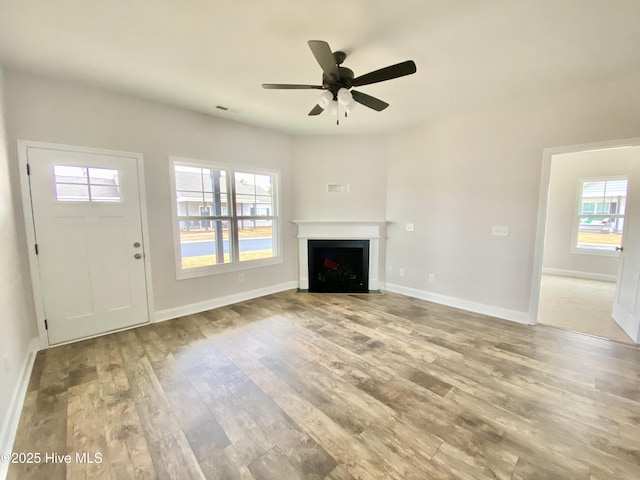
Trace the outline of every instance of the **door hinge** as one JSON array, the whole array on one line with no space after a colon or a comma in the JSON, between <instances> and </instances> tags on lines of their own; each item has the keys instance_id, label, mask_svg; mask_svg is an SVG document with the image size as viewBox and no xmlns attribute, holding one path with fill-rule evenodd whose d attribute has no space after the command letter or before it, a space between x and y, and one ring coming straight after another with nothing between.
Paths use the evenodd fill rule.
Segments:
<instances>
[{"instance_id":1,"label":"door hinge","mask_svg":"<svg viewBox=\"0 0 640 480\"><path fill-rule=\"evenodd\" d=\"M45 330L48 330L48 323L46 319L44 321L45 326Z\"/></svg>"},{"instance_id":2,"label":"door hinge","mask_svg":"<svg viewBox=\"0 0 640 480\"><path fill-rule=\"evenodd\" d=\"M26 165L27 175L30 175L30 164L27 163Z\"/></svg>"},{"instance_id":3,"label":"door hinge","mask_svg":"<svg viewBox=\"0 0 640 480\"><path fill-rule=\"evenodd\" d=\"M35 254L38 255L39 253L38 245L36 242L35 247Z\"/></svg>"}]
</instances>

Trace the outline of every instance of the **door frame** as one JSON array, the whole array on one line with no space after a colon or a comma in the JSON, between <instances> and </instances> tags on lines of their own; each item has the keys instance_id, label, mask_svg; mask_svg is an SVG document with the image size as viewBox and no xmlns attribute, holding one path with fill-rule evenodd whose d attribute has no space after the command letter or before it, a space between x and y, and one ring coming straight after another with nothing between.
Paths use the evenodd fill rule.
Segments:
<instances>
[{"instance_id":1,"label":"door frame","mask_svg":"<svg viewBox=\"0 0 640 480\"><path fill-rule=\"evenodd\" d=\"M535 246L530 297L529 320L529 325L536 325L537 321L544 249L544 242L546 231L548 200L549 195L552 157L558 154L573 153L591 150L598 150L629 146L640 146L640 137L582 144L569 145L557 147L543 148L540 183Z\"/></svg>"},{"instance_id":2,"label":"door frame","mask_svg":"<svg viewBox=\"0 0 640 480\"><path fill-rule=\"evenodd\" d=\"M18 139L17 144L20 183L27 244L32 289L39 339L41 348L46 350L50 345L45 324L45 316L38 260L35 250L36 238L29 177L27 172L28 156L28 149L33 148L69 151L75 152L115 156L135 160L137 165L139 198L142 238L145 255L145 277L146 285L147 313L149 322L153 320L154 307L150 255L148 222L144 174L143 155L139 153L56 143L24 140ZM100 335L93 336L61 343L56 345L71 343ZM136 327L127 327L121 330Z\"/></svg>"}]
</instances>

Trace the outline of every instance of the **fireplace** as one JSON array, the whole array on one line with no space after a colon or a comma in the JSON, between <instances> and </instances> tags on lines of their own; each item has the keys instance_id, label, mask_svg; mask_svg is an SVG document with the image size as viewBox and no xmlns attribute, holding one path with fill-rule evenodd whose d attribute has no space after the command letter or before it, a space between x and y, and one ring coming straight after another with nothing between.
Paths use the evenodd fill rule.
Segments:
<instances>
[{"instance_id":1,"label":"fireplace","mask_svg":"<svg viewBox=\"0 0 640 480\"><path fill-rule=\"evenodd\" d=\"M293 222L298 226L299 286L300 290L311 290L311 282L309 268L309 255L310 241L359 241L368 243L368 274L364 275L368 291L378 291L381 287L378 276L382 259L380 255L381 245L385 235L385 221L321 221L299 220ZM342 265L341 261L329 258L330 261ZM330 262L326 264L336 268Z\"/></svg>"},{"instance_id":2,"label":"fireplace","mask_svg":"<svg viewBox=\"0 0 640 480\"><path fill-rule=\"evenodd\" d=\"M368 283L369 269L369 240L308 240L308 254L309 292L354 293L368 293L369 289Z\"/></svg>"}]
</instances>

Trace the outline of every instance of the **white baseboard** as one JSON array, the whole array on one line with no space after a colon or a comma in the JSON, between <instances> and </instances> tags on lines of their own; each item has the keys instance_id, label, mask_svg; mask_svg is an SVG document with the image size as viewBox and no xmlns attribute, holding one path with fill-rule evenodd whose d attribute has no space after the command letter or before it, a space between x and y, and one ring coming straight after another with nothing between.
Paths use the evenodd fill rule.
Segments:
<instances>
[{"instance_id":1,"label":"white baseboard","mask_svg":"<svg viewBox=\"0 0 640 480\"><path fill-rule=\"evenodd\" d=\"M30 343L24 359L22 363L17 382L14 388L7 412L0 431L0 453L11 452L13 445L29 382L31 373L37 352L40 350L40 342L39 338L33 338ZM7 475L9 464L4 462L0 462L0 479L5 479Z\"/></svg>"},{"instance_id":2,"label":"white baseboard","mask_svg":"<svg viewBox=\"0 0 640 480\"><path fill-rule=\"evenodd\" d=\"M489 305L465 300L399 285L391 284L386 283L383 288L389 291L432 302L447 306L502 319L522 324L530 324L528 313Z\"/></svg>"},{"instance_id":3,"label":"white baseboard","mask_svg":"<svg viewBox=\"0 0 640 480\"><path fill-rule=\"evenodd\" d=\"M613 283L617 282L617 275L601 274L578 271L550 268L545 267L542 269L542 273L545 274L563 276L577 278L596 280L602 281L613 282Z\"/></svg>"},{"instance_id":4,"label":"white baseboard","mask_svg":"<svg viewBox=\"0 0 640 480\"><path fill-rule=\"evenodd\" d=\"M213 309L279 292L292 289L298 288L298 281L293 281L256 289L227 296L167 309L161 310L155 312L155 322L160 322Z\"/></svg>"}]
</instances>

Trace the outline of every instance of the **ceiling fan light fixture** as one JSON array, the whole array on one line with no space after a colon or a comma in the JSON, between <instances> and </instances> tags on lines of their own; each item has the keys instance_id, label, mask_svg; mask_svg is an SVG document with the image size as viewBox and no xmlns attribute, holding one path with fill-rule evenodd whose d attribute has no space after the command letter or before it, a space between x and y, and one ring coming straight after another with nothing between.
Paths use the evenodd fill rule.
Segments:
<instances>
[{"instance_id":1,"label":"ceiling fan light fixture","mask_svg":"<svg viewBox=\"0 0 640 480\"><path fill-rule=\"evenodd\" d=\"M331 115L336 115L338 111L338 102L332 100L328 105L326 109L327 112Z\"/></svg>"},{"instance_id":2,"label":"ceiling fan light fixture","mask_svg":"<svg viewBox=\"0 0 640 480\"><path fill-rule=\"evenodd\" d=\"M353 100L350 101L350 102L344 105L344 109L349 113L353 111L357 106L359 104Z\"/></svg>"},{"instance_id":3,"label":"ceiling fan light fixture","mask_svg":"<svg viewBox=\"0 0 640 480\"><path fill-rule=\"evenodd\" d=\"M348 89L344 88L340 88L337 93L337 98L339 103L344 106L348 105L348 104L352 103L353 99L351 92Z\"/></svg>"},{"instance_id":4,"label":"ceiling fan light fixture","mask_svg":"<svg viewBox=\"0 0 640 480\"><path fill-rule=\"evenodd\" d=\"M333 99L333 95L330 91L326 90L320 95L320 96L317 102L317 103L321 108L326 109L330 103Z\"/></svg>"}]
</instances>

